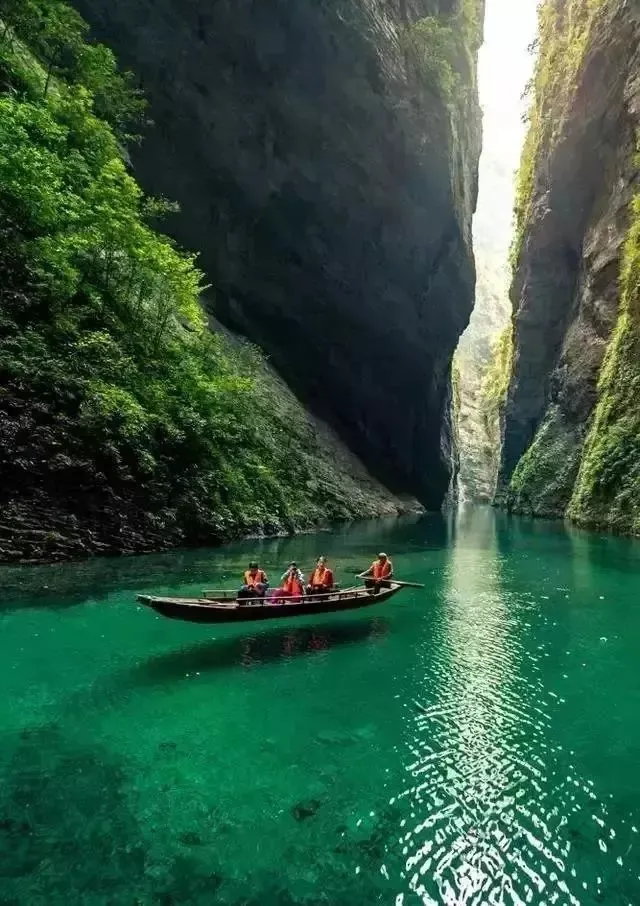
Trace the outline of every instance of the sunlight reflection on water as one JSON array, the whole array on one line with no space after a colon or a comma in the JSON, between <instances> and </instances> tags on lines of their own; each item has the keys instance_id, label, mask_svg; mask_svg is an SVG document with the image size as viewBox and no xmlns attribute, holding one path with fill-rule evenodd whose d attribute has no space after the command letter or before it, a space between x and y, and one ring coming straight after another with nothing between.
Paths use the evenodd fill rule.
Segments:
<instances>
[{"instance_id":1,"label":"sunlight reflection on water","mask_svg":"<svg viewBox=\"0 0 640 906\"><path fill-rule=\"evenodd\" d=\"M550 712L564 702L546 691L539 663L545 656L544 645L534 652L527 651L522 636L521 619L530 603L527 597L507 602L502 579L509 566L493 541L481 549L453 547L443 591L445 604L435 640L421 649L416 660L416 688L425 691L408 718L409 731L407 772L412 784L396 796L410 813L402 819L399 841L405 861L402 878L409 881L409 890L428 906L444 903L454 906L479 906L483 904L569 903L578 906L591 883L596 898L602 898L601 878L578 881L570 856L572 845L580 835L570 818L588 813L599 826L606 828L606 804L597 800L592 784L575 776L571 764L562 769L550 738ZM607 852L607 843L599 838L599 850Z\"/></svg>"}]
</instances>

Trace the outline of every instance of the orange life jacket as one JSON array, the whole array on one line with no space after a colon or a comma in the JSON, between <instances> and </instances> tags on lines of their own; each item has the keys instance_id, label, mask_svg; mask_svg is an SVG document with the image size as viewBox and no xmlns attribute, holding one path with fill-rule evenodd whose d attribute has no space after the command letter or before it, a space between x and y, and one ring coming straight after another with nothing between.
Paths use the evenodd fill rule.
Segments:
<instances>
[{"instance_id":1,"label":"orange life jacket","mask_svg":"<svg viewBox=\"0 0 640 906\"><path fill-rule=\"evenodd\" d=\"M283 586L282 586L286 596L301 596L304 592L303 584L296 575L289 575L285 580Z\"/></svg>"},{"instance_id":2,"label":"orange life jacket","mask_svg":"<svg viewBox=\"0 0 640 906\"><path fill-rule=\"evenodd\" d=\"M331 570L325 566L317 566L311 577L310 584L313 587L324 587L329 588L333 586L333 574Z\"/></svg>"},{"instance_id":3,"label":"orange life jacket","mask_svg":"<svg viewBox=\"0 0 640 906\"><path fill-rule=\"evenodd\" d=\"M392 562L388 559L383 562L376 560L372 565L372 575L375 580L382 580L388 578L392 572Z\"/></svg>"},{"instance_id":4,"label":"orange life jacket","mask_svg":"<svg viewBox=\"0 0 640 906\"><path fill-rule=\"evenodd\" d=\"M258 584L266 584L266 576L263 570L258 569L254 575L250 570L245 571L244 576L244 580L245 584L249 587L253 587Z\"/></svg>"}]
</instances>

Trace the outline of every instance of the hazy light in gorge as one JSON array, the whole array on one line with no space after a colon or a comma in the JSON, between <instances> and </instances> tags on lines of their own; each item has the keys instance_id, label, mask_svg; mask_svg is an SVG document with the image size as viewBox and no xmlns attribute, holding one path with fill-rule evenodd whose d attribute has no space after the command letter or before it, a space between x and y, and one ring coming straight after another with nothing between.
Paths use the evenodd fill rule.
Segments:
<instances>
[{"instance_id":1,"label":"hazy light in gorge","mask_svg":"<svg viewBox=\"0 0 640 906\"><path fill-rule=\"evenodd\" d=\"M480 53L479 64L479 88L484 117L483 153L480 165L480 195L474 230L477 253L486 247L497 253L506 256L511 236L514 184L514 173L517 168L526 127L521 120L529 102L522 99L523 91L532 73L534 58L528 49L536 34L537 16L537 0L486 0L485 41Z\"/></svg>"}]
</instances>

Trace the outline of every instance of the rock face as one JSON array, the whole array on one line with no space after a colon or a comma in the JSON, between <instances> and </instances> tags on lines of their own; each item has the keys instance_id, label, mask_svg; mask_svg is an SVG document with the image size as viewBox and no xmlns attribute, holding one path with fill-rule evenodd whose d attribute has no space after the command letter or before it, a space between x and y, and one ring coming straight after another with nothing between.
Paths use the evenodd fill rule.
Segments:
<instances>
[{"instance_id":1,"label":"rock face","mask_svg":"<svg viewBox=\"0 0 640 906\"><path fill-rule=\"evenodd\" d=\"M539 79L526 158L535 145L530 194L520 221L521 243L512 286L514 341L513 369L506 403L504 439L497 501L515 511L547 516L564 515L570 503L582 463L584 445L599 398L598 383L602 361L619 314L621 254L629 229L631 201L638 188L638 168L635 158L637 129L640 125L640 6L628 0L606 0L597 4L582 3L581 15L570 14L566 0L551 0L545 7L547 30L541 37L541 65L551 62L556 72L571 69L570 54L581 59L568 84L557 81L542 91ZM582 35L575 32L575 22L588 23Z\"/></svg>"},{"instance_id":2,"label":"rock face","mask_svg":"<svg viewBox=\"0 0 640 906\"><path fill-rule=\"evenodd\" d=\"M201 251L200 262L216 291L216 317L260 345L307 406L329 421L354 452L391 490L416 494L428 507L440 507L450 479L450 359L471 312L474 278L470 223L476 200L480 129L475 73L478 34L459 56L460 83L450 104L407 52L404 39L416 21L426 16L445 17L476 7L481 18L483 0L276 0L77 0L76 5L95 31L141 79L154 124L133 163L146 190L178 200L182 211L172 228L181 244Z\"/></svg>"},{"instance_id":3,"label":"rock face","mask_svg":"<svg viewBox=\"0 0 640 906\"><path fill-rule=\"evenodd\" d=\"M460 372L460 391L461 401L458 417L458 425L460 449L459 496L462 502L477 503L490 503L495 495L499 464L500 434L497 418L486 395L487 384L500 335L509 319L508 282L504 260L497 256L486 255L483 250L478 249L478 277L476 287L476 302L469 326L463 335L458 348L457 359Z\"/></svg>"},{"instance_id":4,"label":"rock face","mask_svg":"<svg viewBox=\"0 0 640 906\"><path fill-rule=\"evenodd\" d=\"M458 418L459 443L461 456L460 469L458 477L458 503L490 503L494 496L496 474L494 448L486 422L482 395L483 375L484 371L482 364L470 359L463 359L460 364L461 390L461 402Z\"/></svg>"}]
</instances>

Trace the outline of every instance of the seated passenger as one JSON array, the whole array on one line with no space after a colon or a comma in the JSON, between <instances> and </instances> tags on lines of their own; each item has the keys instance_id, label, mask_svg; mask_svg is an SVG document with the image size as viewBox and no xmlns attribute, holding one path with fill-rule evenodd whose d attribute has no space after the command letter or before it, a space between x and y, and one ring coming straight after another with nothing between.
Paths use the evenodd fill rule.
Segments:
<instances>
[{"instance_id":1,"label":"seated passenger","mask_svg":"<svg viewBox=\"0 0 640 906\"><path fill-rule=\"evenodd\" d=\"M300 598L304 596L305 591L304 582L304 578L296 563L292 562L289 566L288 570L284 573L281 579L281 586L282 596L286 598Z\"/></svg>"},{"instance_id":2,"label":"seated passenger","mask_svg":"<svg viewBox=\"0 0 640 906\"><path fill-rule=\"evenodd\" d=\"M268 586L268 579L266 574L259 566L257 562L252 561L244 574L243 579L244 583L237 594L237 599L263 598Z\"/></svg>"},{"instance_id":3,"label":"seated passenger","mask_svg":"<svg viewBox=\"0 0 640 906\"><path fill-rule=\"evenodd\" d=\"M320 556L317 560L317 565L310 577L307 587L307 594L318 594L330 592L334 585L334 578L332 570L327 565L327 560L325 556Z\"/></svg>"},{"instance_id":4,"label":"seated passenger","mask_svg":"<svg viewBox=\"0 0 640 906\"><path fill-rule=\"evenodd\" d=\"M365 587L372 590L375 595L383 588L389 588L393 573L393 566L391 561L386 554L381 552L368 570L362 574L365 581Z\"/></svg>"}]
</instances>

